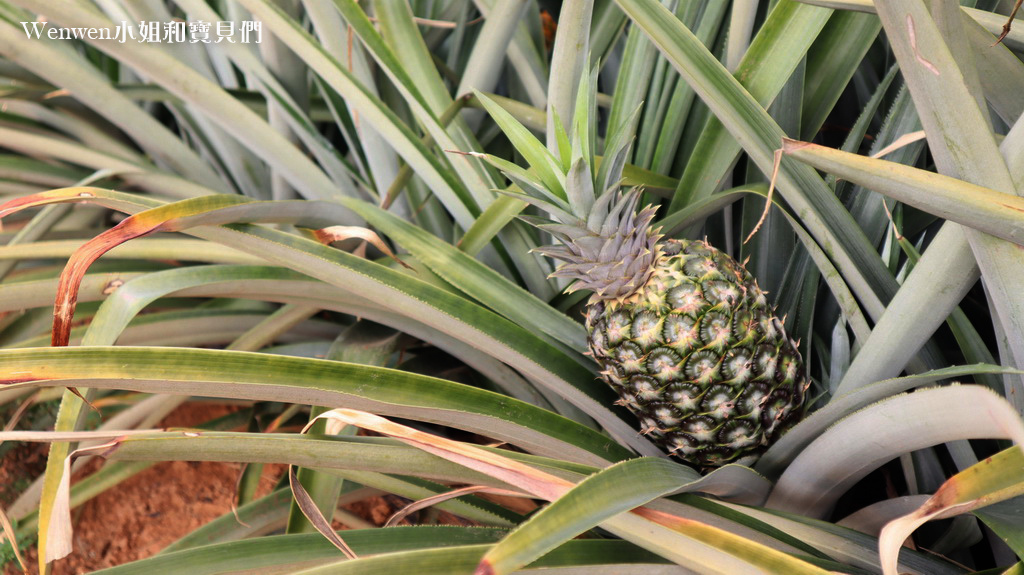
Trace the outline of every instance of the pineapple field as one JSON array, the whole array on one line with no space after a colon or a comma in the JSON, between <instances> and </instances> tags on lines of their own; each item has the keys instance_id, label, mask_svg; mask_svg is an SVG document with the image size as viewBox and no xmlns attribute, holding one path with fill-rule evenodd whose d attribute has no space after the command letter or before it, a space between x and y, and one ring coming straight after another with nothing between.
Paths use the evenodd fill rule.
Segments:
<instances>
[{"instance_id":1,"label":"pineapple field","mask_svg":"<svg viewBox=\"0 0 1024 575\"><path fill-rule=\"evenodd\" d=\"M68 0L0 0L0 479L0 558L6 573L139 573L696 574L1013 575L1024 571L1024 338L1024 140L1024 32L1014 0ZM162 544L122 560L80 560L91 532L200 516ZM138 514L128 517L99 503L128 497ZM185 495L168 495L161 481L177 478Z\"/></svg>"}]
</instances>

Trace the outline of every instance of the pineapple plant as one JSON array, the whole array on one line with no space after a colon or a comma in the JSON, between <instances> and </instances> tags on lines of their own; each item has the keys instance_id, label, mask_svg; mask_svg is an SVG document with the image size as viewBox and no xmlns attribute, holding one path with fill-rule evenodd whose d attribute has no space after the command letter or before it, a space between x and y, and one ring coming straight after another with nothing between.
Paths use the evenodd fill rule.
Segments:
<instances>
[{"instance_id":1,"label":"pineapple plant","mask_svg":"<svg viewBox=\"0 0 1024 575\"><path fill-rule=\"evenodd\" d=\"M357 2L0 0L0 132L0 406L15 419L27 405L60 401L54 431L0 431L0 441L51 441L46 472L2 512L15 522L16 549L33 540L40 572L81 572L135 559L93 554L121 515L95 494L124 503L119 482L160 460L201 460L295 465L297 482L259 498L253 487L260 465L244 468L235 507L148 558L103 572L501 573L547 571L640 574L668 572L801 574L1017 572L1024 554L1021 451L989 439L1024 442L1019 365L1023 350L1019 201L1003 174L1022 165L1017 125L1024 103L1021 30L994 47L1006 2L792 2L564 1L552 46L544 46L536 2ZM140 43L26 37L25 24L85 29L173 19L225 29L258 19L264 45ZM770 291L777 313L741 266L704 243L659 237L706 224L713 242L746 235L762 211L765 178L784 135L792 136L778 170L779 205L739 259ZM434 506L459 521L378 530L336 509L382 492ZM191 393L239 410L192 431L149 429ZM50 320L63 269L85 270L66 347L52 347ZM490 95L529 129L546 133L547 147L492 109L529 168L499 143L469 89ZM73 443L100 438L106 464L69 485ZM596 63L615 84L601 87L609 121L599 144L592 85L575 72ZM412 270L376 251L338 242L341 223L365 239L378 233ZM546 212L542 235L515 218L522 197ZM322 544L311 509L353 526ZM602 369L642 420L608 409L615 395L594 375ZM807 371L773 314L803 338ZM836 126L850 126L842 152L806 142L835 143ZM111 525L99 530L72 520L71 508ZM808 374L815 380L814 414L796 423L807 405ZM586 322L564 312L590 293ZM495 195L505 182L501 170L526 194ZM483 150L492 164L443 150ZM530 254L548 232L563 244ZM925 125L927 138L890 151ZM659 212L647 202L661 192L672 199ZM129 215L115 229L103 208ZM910 532L930 518L936 521L903 547ZM89 266L89 259L113 243L122 245ZM717 227L727 205L735 227ZM386 336L355 318L388 326ZM645 112L620 121L643 100ZM65 386L77 386L95 411Z\"/></svg>"},{"instance_id":2,"label":"pineapple plant","mask_svg":"<svg viewBox=\"0 0 1024 575\"><path fill-rule=\"evenodd\" d=\"M618 402L638 417L643 433L683 461L708 469L746 458L749 462L800 417L808 385L797 345L789 336L754 278L738 261L704 241L663 238L653 223L657 207L649 204L637 211L643 192L638 186L623 190L622 171L629 153L634 121L628 120L610 128L603 164L595 167L591 126L596 83L587 87L593 75L583 74L571 138L561 133L559 157L571 159L567 166L543 149L512 116L484 95L478 97L538 174L548 170L548 177L534 178L530 173L493 156L484 156L519 186L521 198L548 214L551 218L523 217L560 243L534 250L561 262L552 276L573 280L567 291L591 290L585 313L590 353L600 366L602 379L620 395ZM549 173L563 167L563 174Z\"/></svg>"}]
</instances>

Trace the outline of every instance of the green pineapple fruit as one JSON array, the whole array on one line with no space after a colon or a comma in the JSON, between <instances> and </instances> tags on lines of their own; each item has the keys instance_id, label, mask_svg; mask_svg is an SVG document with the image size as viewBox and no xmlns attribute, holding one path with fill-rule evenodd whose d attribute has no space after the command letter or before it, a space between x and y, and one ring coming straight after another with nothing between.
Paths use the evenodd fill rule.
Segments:
<instances>
[{"instance_id":1,"label":"green pineapple fruit","mask_svg":"<svg viewBox=\"0 0 1024 575\"><path fill-rule=\"evenodd\" d=\"M703 467L719 466L760 452L800 417L807 386L799 353L750 273L732 258L702 241L664 239L651 225L656 209L650 205L636 212L641 193L635 188L623 192L620 183L636 115L606 139L604 160L595 173L589 119L594 109L585 96L578 101L571 147L563 130L557 158L498 106L481 95L481 101L534 169L530 172L492 156L483 156L507 175L523 192L518 197L547 212L551 219L523 216L532 224L552 234L560 243L536 250L563 263L551 275L576 280L567 290L592 290L586 313L590 352L601 367L602 378L621 396L619 401L639 418L643 432L681 460ZM589 83L581 80L581 93Z\"/></svg>"}]
</instances>

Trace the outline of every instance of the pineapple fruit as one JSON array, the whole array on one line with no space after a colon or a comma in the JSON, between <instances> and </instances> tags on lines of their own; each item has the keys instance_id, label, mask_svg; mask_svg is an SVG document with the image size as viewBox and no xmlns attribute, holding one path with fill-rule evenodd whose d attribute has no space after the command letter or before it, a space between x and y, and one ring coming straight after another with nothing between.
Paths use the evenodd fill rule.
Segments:
<instances>
[{"instance_id":1,"label":"pineapple fruit","mask_svg":"<svg viewBox=\"0 0 1024 575\"><path fill-rule=\"evenodd\" d=\"M558 135L558 154L552 154L497 104L478 94L487 110L531 165L531 172L489 155L481 155L506 174L522 192L515 195L546 212L551 219L522 216L526 221L551 234L560 244L536 250L562 263L552 275L575 280L567 290L589 289L593 294L585 310L590 352L599 365L602 378L619 394L619 401L639 418L642 432L678 458L700 467L714 467L757 455L801 415L807 386L797 345L790 339L754 278L733 258L702 241L664 239L652 225L656 208L649 205L636 211L642 193L637 189L622 190L621 177L636 122L636 113L606 136L604 160L596 167L592 152L596 139L589 120L594 116L593 98L584 93L590 82L583 78L570 140L563 130Z\"/></svg>"}]
</instances>

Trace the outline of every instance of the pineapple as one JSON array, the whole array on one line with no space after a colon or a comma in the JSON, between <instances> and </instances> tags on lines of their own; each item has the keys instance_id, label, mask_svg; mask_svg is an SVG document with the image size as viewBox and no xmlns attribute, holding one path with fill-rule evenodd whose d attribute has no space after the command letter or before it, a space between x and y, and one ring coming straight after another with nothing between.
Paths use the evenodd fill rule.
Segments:
<instances>
[{"instance_id":1,"label":"pineapple","mask_svg":"<svg viewBox=\"0 0 1024 575\"><path fill-rule=\"evenodd\" d=\"M552 275L575 280L567 291L584 289L593 292L585 310L590 352L599 365L602 378L619 394L619 402L638 417L642 432L678 458L700 467L714 467L758 454L800 416L807 386L799 352L753 277L731 257L702 241L664 239L652 225L656 208L649 205L637 211L641 190L621 188L621 176L637 113L606 138L604 159L595 172L590 118L594 113L592 98L581 97L577 104L571 144L564 130L558 135L559 156L552 154L500 107L480 94L481 101L533 168L531 172L492 156L482 155L507 175L524 193L516 195L547 213L550 219L523 216L528 222L551 234L560 244L536 250L562 263ZM581 94L589 83L581 81Z\"/></svg>"}]
</instances>

